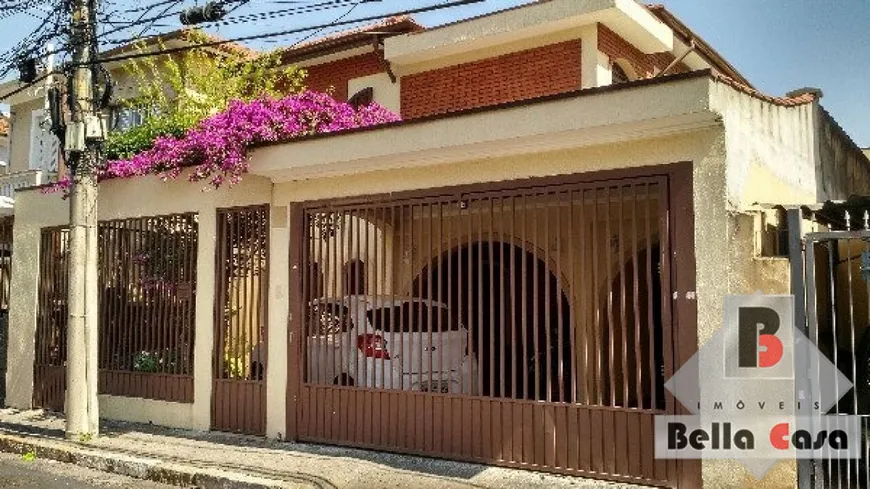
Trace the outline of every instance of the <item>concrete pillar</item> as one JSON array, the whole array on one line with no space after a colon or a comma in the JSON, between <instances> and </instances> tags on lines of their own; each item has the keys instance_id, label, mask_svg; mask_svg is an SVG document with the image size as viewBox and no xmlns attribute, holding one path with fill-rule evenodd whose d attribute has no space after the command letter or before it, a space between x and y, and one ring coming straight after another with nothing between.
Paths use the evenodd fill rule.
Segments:
<instances>
[{"instance_id":1,"label":"concrete pillar","mask_svg":"<svg viewBox=\"0 0 870 489\"><path fill-rule=\"evenodd\" d=\"M192 409L192 428L205 431L211 428L211 403L213 379L212 366L213 361L212 352L214 344L214 309L215 277L214 268L216 240L216 210L212 205L199 210L198 223L199 229L197 259L196 296L195 314L194 383L194 401Z\"/></svg>"},{"instance_id":2,"label":"concrete pillar","mask_svg":"<svg viewBox=\"0 0 870 489\"><path fill-rule=\"evenodd\" d=\"M581 82L582 88L592 88L610 85L612 81L612 76L609 58L598 50L598 29L597 25L584 27L581 31Z\"/></svg>"},{"instance_id":3,"label":"concrete pillar","mask_svg":"<svg viewBox=\"0 0 870 489\"><path fill-rule=\"evenodd\" d=\"M286 436L286 404L288 356L289 270L289 241L288 210L286 206L271 207L270 223L271 227L269 258L268 327L267 355L268 361L266 380L266 433L268 437L282 439Z\"/></svg>"},{"instance_id":4,"label":"concrete pillar","mask_svg":"<svg viewBox=\"0 0 870 489\"><path fill-rule=\"evenodd\" d=\"M40 227L23 225L16 223L13 234L13 247L9 309L8 348L6 381L7 389L6 404L17 409L31 409L33 392L35 351L35 338L38 304L40 237Z\"/></svg>"}]
</instances>

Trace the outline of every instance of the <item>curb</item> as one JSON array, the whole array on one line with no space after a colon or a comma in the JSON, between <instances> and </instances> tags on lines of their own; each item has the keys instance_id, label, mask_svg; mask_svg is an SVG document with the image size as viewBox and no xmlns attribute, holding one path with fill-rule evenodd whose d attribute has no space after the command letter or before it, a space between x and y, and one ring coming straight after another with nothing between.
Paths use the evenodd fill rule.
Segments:
<instances>
[{"instance_id":1,"label":"curb","mask_svg":"<svg viewBox=\"0 0 870 489\"><path fill-rule=\"evenodd\" d=\"M314 487L307 484L293 483L277 479L272 479L240 473L165 462L159 459L126 455L84 446L68 446L64 443L23 436L15 436L0 432L0 452L19 454L34 453L38 459L51 460L109 473L176 486L204 489L274 489L307 488Z\"/></svg>"}]
</instances>

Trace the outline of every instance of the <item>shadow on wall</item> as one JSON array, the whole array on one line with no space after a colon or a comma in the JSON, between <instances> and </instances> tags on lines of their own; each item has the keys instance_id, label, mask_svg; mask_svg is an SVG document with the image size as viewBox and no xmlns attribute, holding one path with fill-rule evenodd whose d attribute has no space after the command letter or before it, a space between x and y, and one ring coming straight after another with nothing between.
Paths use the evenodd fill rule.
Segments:
<instances>
[{"instance_id":1,"label":"shadow on wall","mask_svg":"<svg viewBox=\"0 0 870 489\"><path fill-rule=\"evenodd\" d=\"M8 310L4 309L0 311L0 407L5 407L6 387L6 382L8 342Z\"/></svg>"}]
</instances>

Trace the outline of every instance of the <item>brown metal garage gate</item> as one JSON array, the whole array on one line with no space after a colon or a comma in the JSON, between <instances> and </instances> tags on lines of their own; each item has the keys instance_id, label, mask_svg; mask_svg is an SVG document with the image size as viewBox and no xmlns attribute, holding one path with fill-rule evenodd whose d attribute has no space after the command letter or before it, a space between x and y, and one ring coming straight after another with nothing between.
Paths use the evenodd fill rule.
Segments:
<instances>
[{"instance_id":1,"label":"brown metal garage gate","mask_svg":"<svg viewBox=\"0 0 870 489\"><path fill-rule=\"evenodd\" d=\"M291 210L292 243L302 243L291 255L291 280L303 287L291 303L292 326L288 433L298 439L521 467L669 487L693 487L696 465L654 459L653 416L677 411L663 386L677 359L675 313L671 299L675 272L670 252L675 245L673 174L670 166L658 175L608 174L591 179L567 178L439 190L420 194L304 204Z\"/></svg>"}]
</instances>

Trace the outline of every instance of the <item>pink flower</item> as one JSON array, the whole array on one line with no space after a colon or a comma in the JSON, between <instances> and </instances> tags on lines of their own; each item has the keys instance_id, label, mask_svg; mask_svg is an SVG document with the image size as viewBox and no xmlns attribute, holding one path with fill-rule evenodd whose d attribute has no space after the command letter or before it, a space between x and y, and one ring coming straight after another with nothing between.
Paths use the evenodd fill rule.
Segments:
<instances>
[{"instance_id":1,"label":"pink flower","mask_svg":"<svg viewBox=\"0 0 870 489\"><path fill-rule=\"evenodd\" d=\"M258 144L283 141L315 134L337 132L398 121L398 116L379 105L373 104L356 109L347 103L339 102L327 94L311 91L280 99L262 98L248 102L232 101L226 110L202 121L180 138L165 135L155 140L153 147L126 160L110 161L98 174L98 179L127 178L150 174L155 174L164 179L176 179L184 167L195 167L189 178L191 182L207 181L210 187L218 188L226 182L231 186L237 184L248 170L248 148ZM70 184L68 177L46 189L45 192L68 191Z\"/></svg>"}]
</instances>

